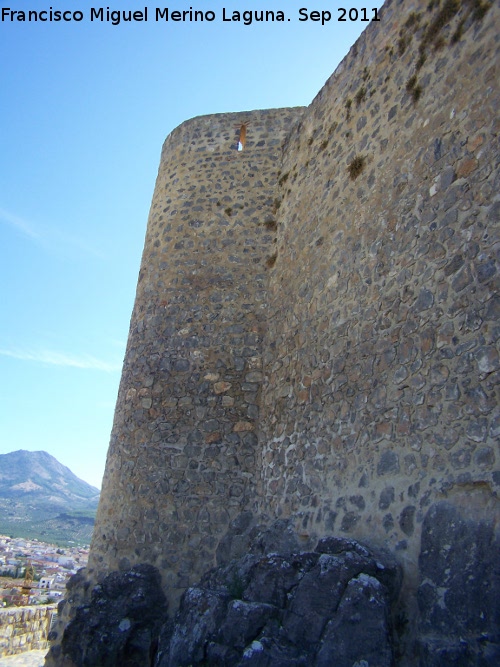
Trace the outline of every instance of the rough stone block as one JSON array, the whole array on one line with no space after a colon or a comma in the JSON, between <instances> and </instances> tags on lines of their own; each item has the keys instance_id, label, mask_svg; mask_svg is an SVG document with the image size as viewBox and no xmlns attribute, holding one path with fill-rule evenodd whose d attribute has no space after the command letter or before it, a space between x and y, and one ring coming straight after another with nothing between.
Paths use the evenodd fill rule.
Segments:
<instances>
[{"instance_id":1,"label":"rough stone block","mask_svg":"<svg viewBox=\"0 0 500 667\"><path fill-rule=\"evenodd\" d=\"M420 628L423 635L431 637L433 646L439 646L450 665L452 655L459 655L462 662L467 655L500 654L500 568L500 539L497 533L494 516L485 515L479 520L447 502L433 504L426 514L422 528L421 549L419 560L421 582L418 591L418 599L420 614ZM469 502L474 503L475 499L472 495Z\"/></svg>"}]
</instances>

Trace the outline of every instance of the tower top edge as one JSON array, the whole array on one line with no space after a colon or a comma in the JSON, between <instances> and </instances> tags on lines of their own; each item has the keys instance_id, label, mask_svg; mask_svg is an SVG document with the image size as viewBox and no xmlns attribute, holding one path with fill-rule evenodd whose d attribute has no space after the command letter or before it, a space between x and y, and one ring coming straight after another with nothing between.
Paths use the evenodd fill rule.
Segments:
<instances>
[{"instance_id":1,"label":"tower top edge","mask_svg":"<svg viewBox=\"0 0 500 667\"><path fill-rule=\"evenodd\" d=\"M299 106L295 107L290 107L263 109L246 111L228 112L219 113L195 116L182 122L169 133L165 140L165 144L179 135L190 134L199 130L205 130L211 127L215 127L219 128L230 124L235 125L262 123L272 123L279 119L281 121L288 116L290 120L296 120L301 117L307 108L306 106Z\"/></svg>"}]
</instances>

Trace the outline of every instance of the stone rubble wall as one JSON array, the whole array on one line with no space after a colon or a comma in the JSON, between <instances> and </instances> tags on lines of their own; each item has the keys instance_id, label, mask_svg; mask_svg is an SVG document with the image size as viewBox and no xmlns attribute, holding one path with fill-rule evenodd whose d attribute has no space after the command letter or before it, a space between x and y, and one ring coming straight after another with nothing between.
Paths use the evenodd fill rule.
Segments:
<instances>
[{"instance_id":1,"label":"stone rubble wall","mask_svg":"<svg viewBox=\"0 0 500 667\"><path fill-rule=\"evenodd\" d=\"M254 500L258 443L259 396L262 378L261 345L265 322L267 263L273 253L275 236L273 207L283 139L304 110L300 108L213 115L187 121L171 133L165 142L151 209L135 302L89 566L100 573L144 562L157 566L164 575L164 583L171 600L213 564L215 549L229 522ZM237 151L241 126L247 127L245 150Z\"/></svg>"},{"instance_id":2,"label":"stone rubble wall","mask_svg":"<svg viewBox=\"0 0 500 667\"><path fill-rule=\"evenodd\" d=\"M300 108L213 115L185 122L165 142L151 210L88 571L68 594L63 621L71 620L107 574L145 563L157 567L173 614L181 593L215 564L244 554L259 528L285 524L295 551L311 548L319 538L334 535L359 541L395 554L404 572L398 633L402 638L400 664L445 665L500 651L497 620L499 531L500 337L499 235L500 201L499 152L500 4L481 0L388 0L380 11L381 22L371 23L307 110ZM248 136L243 152L236 149L242 125Z\"/></svg>"},{"instance_id":3,"label":"stone rubble wall","mask_svg":"<svg viewBox=\"0 0 500 667\"><path fill-rule=\"evenodd\" d=\"M421 526L431 503L445 499L459 507L463 517L498 525L500 405L499 396L500 277L498 220L500 215L499 138L499 4L492 3L483 18L473 12L470 3L387 2L380 11L382 22L368 27L287 138L280 177L277 258L270 277L268 323L264 344L264 382L261 416L262 436L261 509L272 516L293 519L304 541L335 533L388 547L404 564L408 585L416 582ZM443 6L450 11L443 26Z\"/></svg>"},{"instance_id":4,"label":"stone rubble wall","mask_svg":"<svg viewBox=\"0 0 500 667\"><path fill-rule=\"evenodd\" d=\"M33 606L4 608L0 609L0 656L13 655L33 650L44 649L48 647L48 636L51 619L57 608L54 604L49 606Z\"/></svg>"}]
</instances>

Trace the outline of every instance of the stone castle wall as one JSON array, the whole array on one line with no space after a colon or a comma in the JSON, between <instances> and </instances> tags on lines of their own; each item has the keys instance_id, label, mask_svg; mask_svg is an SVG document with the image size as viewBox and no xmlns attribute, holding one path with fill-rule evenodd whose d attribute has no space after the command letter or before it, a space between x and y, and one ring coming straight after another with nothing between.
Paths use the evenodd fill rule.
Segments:
<instances>
[{"instance_id":1,"label":"stone castle wall","mask_svg":"<svg viewBox=\"0 0 500 667\"><path fill-rule=\"evenodd\" d=\"M172 132L165 142L151 209L101 499L92 548L91 567L107 571L145 561L157 566L163 573L168 591L181 591L213 563L214 551L229 522L255 499L258 455L257 431L262 370L262 337L265 326L266 264L274 249L273 205L283 139L303 109L285 109L209 116L188 121ZM248 128L244 151L237 150L242 123Z\"/></svg>"},{"instance_id":2,"label":"stone castle wall","mask_svg":"<svg viewBox=\"0 0 500 667\"><path fill-rule=\"evenodd\" d=\"M48 634L52 617L56 611L56 605L51 606L39 606L13 607L0 609L0 656L14 655L32 650L48 648Z\"/></svg>"},{"instance_id":3,"label":"stone castle wall","mask_svg":"<svg viewBox=\"0 0 500 667\"><path fill-rule=\"evenodd\" d=\"M403 607L408 627L422 635L420 655L433 655L434 633L455 638L450 657L481 652L485 637L499 644L495 597L500 585L497 574L500 407L498 225L500 210L498 160L499 5L480 0L425 2L388 0L380 12L381 23L371 23L308 109L285 109L209 116L188 121L172 132L165 144L153 199L103 487L89 563L90 580L146 562L159 568L170 603L214 563L243 553L261 527L285 518L294 529L293 545L310 546L320 537L337 534L391 550L404 569ZM248 136L243 152L236 149L242 125ZM438 652L420 664L446 664Z\"/></svg>"},{"instance_id":4,"label":"stone castle wall","mask_svg":"<svg viewBox=\"0 0 500 667\"><path fill-rule=\"evenodd\" d=\"M425 3L385 3L380 26L371 23L288 137L280 177L277 258L269 280L269 309L264 350L265 383L262 404L262 509L274 516L291 517L303 539L333 533L375 542L396 551L410 577L416 574L422 521L431 503L444 499L489 521L498 516L499 452L499 313L498 230L500 181L498 172L499 92L499 6L491 7L483 20L474 19L466 4L439 29L442 8L428 9Z\"/></svg>"}]
</instances>

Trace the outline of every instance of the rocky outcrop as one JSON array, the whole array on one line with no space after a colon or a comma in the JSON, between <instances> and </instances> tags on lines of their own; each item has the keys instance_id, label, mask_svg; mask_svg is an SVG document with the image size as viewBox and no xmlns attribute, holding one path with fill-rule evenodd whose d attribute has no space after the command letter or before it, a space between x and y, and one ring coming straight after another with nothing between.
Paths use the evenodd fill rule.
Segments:
<instances>
[{"instance_id":1,"label":"rocky outcrop","mask_svg":"<svg viewBox=\"0 0 500 667\"><path fill-rule=\"evenodd\" d=\"M401 581L400 569L392 559L386 556L382 559L355 541L330 537L320 541L315 551L296 553L288 556L273 554L262 556L250 554L210 572L195 586L186 591L174 622L166 625L161 634L156 667L178 667L192 665L274 667L346 665L350 667L361 659L373 666L388 667L394 663L394 645L392 631L392 611L398 597Z\"/></svg>"},{"instance_id":2,"label":"rocky outcrop","mask_svg":"<svg viewBox=\"0 0 500 667\"><path fill-rule=\"evenodd\" d=\"M448 502L440 502L430 508L424 519L419 563L420 571L420 585L418 591L418 601L420 614L421 650L421 664L427 667L436 667L480 665L486 667L500 664L500 538L495 532L495 522L493 518L474 521Z\"/></svg>"},{"instance_id":3,"label":"rocky outcrop","mask_svg":"<svg viewBox=\"0 0 500 667\"><path fill-rule=\"evenodd\" d=\"M67 600L59 605L60 626L48 637L55 641L45 664L49 667L183 667L199 665L218 667L363 667L410 667L493 667L500 664L500 595L499 542L495 506L483 512L487 490L480 488L432 505L424 516L419 561L420 576L416 590L404 579L401 567L390 553L377 552L351 539L330 536L320 539L315 548L300 549L300 540L286 520L278 520L266 527L248 512L236 518L217 552L219 565L186 590L176 614L169 618L159 572L150 565L138 565L127 571L110 573L95 587L83 570L69 582Z\"/></svg>"},{"instance_id":4,"label":"rocky outcrop","mask_svg":"<svg viewBox=\"0 0 500 667\"><path fill-rule=\"evenodd\" d=\"M91 590L90 601L77 607L74 616L65 629L61 643L53 646L46 662L47 665L58 664L68 667L146 667L152 663L156 649L159 630L166 617L167 607L166 600L161 588L161 577L154 567L145 564L135 566L127 572L113 572ZM84 589L87 583L81 575L74 586Z\"/></svg>"}]
</instances>

